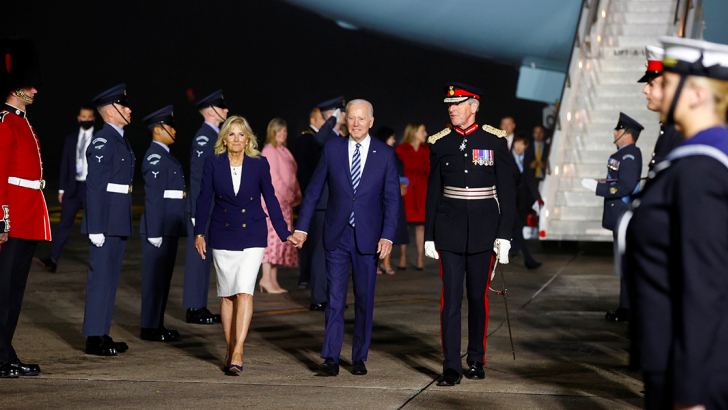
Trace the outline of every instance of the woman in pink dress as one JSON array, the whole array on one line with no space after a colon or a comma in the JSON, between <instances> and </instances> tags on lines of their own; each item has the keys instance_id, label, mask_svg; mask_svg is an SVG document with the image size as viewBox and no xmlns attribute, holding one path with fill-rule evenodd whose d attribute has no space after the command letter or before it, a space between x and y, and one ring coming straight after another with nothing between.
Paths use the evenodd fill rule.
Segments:
<instances>
[{"instance_id":1,"label":"woman in pink dress","mask_svg":"<svg viewBox=\"0 0 728 410\"><path fill-rule=\"evenodd\" d=\"M266 143L261 153L269 162L273 187L289 230L293 228L293 219L292 208L300 204L302 196L299 184L296 178L297 165L290 151L286 148L287 130L287 124L283 119L275 118L268 124ZM268 218L268 234L267 247L264 253L262 266L263 274L259 284L261 292L274 293L284 293L289 292L279 286L277 279L277 266L298 267L298 260L296 248L280 241Z\"/></svg>"}]
</instances>

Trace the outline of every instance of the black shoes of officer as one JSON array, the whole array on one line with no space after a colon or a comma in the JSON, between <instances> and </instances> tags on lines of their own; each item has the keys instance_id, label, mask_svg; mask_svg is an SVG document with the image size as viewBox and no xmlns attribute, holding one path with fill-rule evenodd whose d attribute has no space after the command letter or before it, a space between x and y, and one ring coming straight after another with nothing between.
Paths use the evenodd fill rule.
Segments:
<instances>
[{"instance_id":1,"label":"black shoes of officer","mask_svg":"<svg viewBox=\"0 0 728 410\"><path fill-rule=\"evenodd\" d=\"M86 348L86 353L89 354L103 356L113 356L117 354L116 344L110 337L106 336L91 336L87 337Z\"/></svg>"},{"instance_id":2,"label":"black shoes of officer","mask_svg":"<svg viewBox=\"0 0 728 410\"><path fill-rule=\"evenodd\" d=\"M186 318L187 323L200 324L206 324L221 323L221 316L218 314L213 314L205 307L197 309L187 309Z\"/></svg>"},{"instance_id":3,"label":"black shoes of officer","mask_svg":"<svg viewBox=\"0 0 728 410\"><path fill-rule=\"evenodd\" d=\"M18 368L13 366L10 362L5 362L0 365L0 378L16 378L20 376L20 373Z\"/></svg>"},{"instance_id":4,"label":"black shoes of officer","mask_svg":"<svg viewBox=\"0 0 728 410\"><path fill-rule=\"evenodd\" d=\"M39 365L35 364L28 364L22 363L19 359L15 359L15 360L8 363L13 368L17 369L18 375L22 377L23 376L37 376L41 371Z\"/></svg>"},{"instance_id":5,"label":"black shoes of officer","mask_svg":"<svg viewBox=\"0 0 728 410\"><path fill-rule=\"evenodd\" d=\"M43 269L51 273L56 273L57 266L58 265L54 262L49 258L44 258L42 259L38 258L34 258L34 260L38 266L39 266Z\"/></svg>"},{"instance_id":6,"label":"black shoes of officer","mask_svg":"<svg viewBox=\"0 0 728 410\"><path fill-rule=\"evenodd\" d=\"M539 268L542 264L541 262L537 262L534 260L529 261L525 262L525 266L526 266L528 270L534 270Z\"/></svg>"},{"instance_id":7,"label":"black shoes of officer","mask_svg":"<svg viewBox=\"0 0 728 410\"><path fill-rule=\"evenodd\" d=\"M353 362L353 369L352 374L355 375L365 375L367 374L367 370L364 361L360 360Z\"/></svg>"},{"instance_id":8,"label":"black shoes of officer","mask_svg":"<svg viewBox=\"0 0 728 410\"><path fill-rule=\"evenodd\" d=\"M325 311L327 304L325 301L324 303L320 303L316 304L312 303L310 306L309 310L312 311Z\"/></svg>"},{"instance_id":9,"label":"black shoes of officer","mask_svg":"<svg viewBox=\"0 0 728 410\"><path fill-rule=\"evenodd\" d=\"M327 357L323 363L319 365L319 369L329 376L338 376L339 372L339 364L335 362L333 358Z\"/></svg>"},{"instance_id":10,"label":"black shoes of officer","mask_svg":"<svg viewBox=\"0 0 728 410\"><path fill-rule=\"evenodd\" d=\"M177 330L167 329L162 326L158 328L141 328L141 332L140 337L142 340L153 341L166 342L170 342L178 340L180 336L179 332Z\"/></svg>"},{"instance_id":11,"label":"black shoes of officer","mask_svg":"<svg viewBox=\"0 0 728 410\"><path fill-rule=\"evenodd\" d=\"M630 311L624 308L619 308L615 311L608 311L605 316L606 321L622 322L625 321L629 321Z\"/></svg>"},{"instance_id":12,"label":"black shoes of officer","mask_svg":"<svg viewBox=\"0 0 728 410\"><path fill-rule=\"evenodd\" d=\"M108 335L101 336L109 341L116 349L118 353L123 353L127 351L128 349L128 345L124 342L116 342Z\"/></svg>"},{"instance_id":13,"label":"black shoes of officer","mask_svg":"<svg viewBox=\"0 0 728 410\"><path fill-rule=\"evenodd\" d=\"M481 380L485 378L485 375L482 363L475 362L470 365L469 369L464 376L472 380Z\"/></svg>"},{"instance_id":14,"label":"black shoes of officer","mask_svg":"<svg viewBox=\"0 0 728 410\"><path fill-rule=\"evenodd\" d=\"M456 370L452 369L446 369L436 385L441 386L446 386L450 387L460 383L462 377Z\"/></svg>"}]
</instances>

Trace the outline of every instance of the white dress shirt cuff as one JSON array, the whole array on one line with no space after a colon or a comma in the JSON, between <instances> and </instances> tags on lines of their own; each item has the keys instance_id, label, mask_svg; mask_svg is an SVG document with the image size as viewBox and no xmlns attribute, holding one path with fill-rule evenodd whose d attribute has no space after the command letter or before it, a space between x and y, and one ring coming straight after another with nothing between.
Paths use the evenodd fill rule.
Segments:
<instances>
[{"instance_id":1,"label":"white dress shirt cuff","mask_svg":"<svg viewBox=\"0 0 728 410\"><path fill-rule=\"evenodd\" d=\"M59 194L63 194L64 192L64 190L59 190L58 192Z\"/></svg>"},{"instance_id":2,"label":"white dress shirt cuff","mask_svg":"<svg viewBox=\"0 0 728 410\"><path fill-rule=\"evenodd\" d=\"M393 241L385 238L380 238L387 241L389 241L392 245L393 243Z\"/></svg>"},{"instance_id":3,"label":"white dress shirt cuff","mask_svg":"<svg viewBox=\"0 0 728 410\"><path fill-rule=\"evenodd\" d=\"M295 230L294 233L298 232L303 233L307 235L308 235L308 233L304 231L300 230Z\"/></svg>"}]
</instances>

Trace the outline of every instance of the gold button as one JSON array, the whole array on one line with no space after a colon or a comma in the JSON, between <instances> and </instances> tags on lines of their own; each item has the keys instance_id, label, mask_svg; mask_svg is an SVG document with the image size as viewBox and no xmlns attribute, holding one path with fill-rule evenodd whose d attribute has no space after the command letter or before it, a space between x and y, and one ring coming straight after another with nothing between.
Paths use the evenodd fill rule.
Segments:
<instances>
[{"instance_id":1,"label":"gold button","mask_svg":"<svg viewBox=\"0 0 728 410\"><path fill-rule=\"evenodd\" d=\"M253 197L250 197L250 200L253 200Z\"/></svg>"},{"instance_id":2,"label":"gold button","mask_svg":"<svg viewBox=\"0 0 728 410\"><path fill-rule=\"evenodd\" d=\"M224 213L225 212L228 210L224 209Z\"/></svg>"},{"instance_id":3,"label":"gold button","mask_svg":"<svg viewBox=\"0 0 728 410\"><path fill-rule=\"evenodd\" d=\"M226 226L229 226L228 222L227 224L226 222Z\"/></svg>"},{"instance_id":4,"label":"gold button","mask_svg":"<svg viewBox=\"0 0 728 410\"><path fill-rule=\"evenodd\" d=\"M243 224L242 227L245 228L246 226L246 224Z\"/></svg>"},{"instance_id":5,"label":"gold button","mask_svg":"<svg viewBox=\"0 0 728 410\"><path fill-rule=\"evenodd\" d=\"M174 174L177 174L177 172L174 172Z\"/></svg>"},{"instance_id":6,"label":"gold button","mask_svg":"<svg viewBox=\"0 0 728 410\"><path fill-rule=\"evenodd\" d=\"M244 209L242 209L242 213L245 213L247 211Z\"/></svg>"},{"instance_id":7,"label":"gold button","mask_svg":"<svg viewBox=\"0 0 728 410\"><path fill-rule=\"evenodd\" d=\"M124 157L123 159L122 157L122 162L125 161Z\"/></svg>"}]
</instances>

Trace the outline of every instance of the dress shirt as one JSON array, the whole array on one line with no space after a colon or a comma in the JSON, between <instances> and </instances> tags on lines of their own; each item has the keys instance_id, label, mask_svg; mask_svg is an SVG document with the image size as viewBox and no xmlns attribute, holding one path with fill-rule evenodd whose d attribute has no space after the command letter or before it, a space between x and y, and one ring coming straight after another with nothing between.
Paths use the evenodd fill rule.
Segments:
<instances>
[{"instance_id":1,"label":"dress shirt","mask_svg":"<svg viewBox=\"0 0 728 410\"><path fill-rule=\"evenodd\" d=\"M203 122L208 125L209 125L218 135L220 131L219 127L207 121Z\"/></svg>"},{"instance_id":2,"label":"dress shirt","mask_svg":"<svg viewBox=\"0 0 728 410\"><path fill-rule=\"evenodd\" d=\"M170 148L165 144L161 142L154 140L153 143L155 143L162 147L165 151L169 153L170 152Z\"/></svg>"},{"instance_id":3,"label":"dress shirt","mask_svg":"<svg viewBox=\"0 0 728 410\"><path fill-rule=\"evenodd\" d=\"M510 134L506 137L508 149L510 150L512 149L512 145L514 138L514 134Z\"/></svg>"},{"instance_id":4,"label":"dress shirt","mask_svg":"<svg viewBox=\"0 0 728 410\"><path fill-rule=\"evenodd\" d=\"M241 166L235 167L231 167L231 173L233 184L234 191L235 195L237 195L240 187L242 170L242 164Z\"/></svg>"},{"instance_id":5,"label":"dress shirt","mask_svg":"<svg viewBox=\"0 0 728 410\"><path fill-rule=\"evenodd\" d=\"M113 124L107 122L107 124L108 124L113 128L120 134L123 139L124 136L124 130L121 128Z\"/></svg>"},{"instance_id":6,"label":"dress shirt","mask_svg":"<svg viewBox=\"0 0 728 410\"><path fill-rule=\"evenodd\" d=\"M361 161L360 172L363 176L363 172L367 158L370 144L372 138L368 135L362 140L360 148L360 153ZM349 136L348 151L350 173L352 168L353 157L356 150L356 144L357 144L351 136Z\"/></svg>"},{"instance_id":7,"label":"dress shirt","mask_svg":"<svg viewBox=\"0 0 728 410\"><path fill-rule=\"evenodd\" d=\"M524 169L524 163L523 165L525 152L519 155L514 151L512 151L512 154L517 165L520 173L523 173Z\"/></svg>"},{"instance_id":8,"label":"dress shirt","mask_svg":"<svg viewBox=\"0 0 728 410\"><path fill-rule=\"evenodd\" d=\"M81 182L85 181L88 173L88 165L86 155L86 151L92 140L93 132L94 128L92 127L87 130L80 128L79 131L79 135L77 140L75 162L76 175L75 180Z\"/></svg>"}]
</instances>

